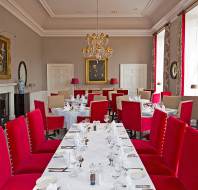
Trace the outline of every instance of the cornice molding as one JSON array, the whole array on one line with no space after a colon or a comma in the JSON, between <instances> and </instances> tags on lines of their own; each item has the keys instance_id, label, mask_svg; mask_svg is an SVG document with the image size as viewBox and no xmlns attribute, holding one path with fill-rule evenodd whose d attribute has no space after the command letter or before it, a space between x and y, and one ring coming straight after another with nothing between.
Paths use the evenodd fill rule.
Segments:
<instances>
[{"instance_id":1,"label":"cornice molding","mask_svg":"<svg viewBox=\"0 0 198 190\"><path fill-rule=\"evenodd\" d=\"M177 17L179 13L191 4L194 0L181 0L174 8L158 21L152 28L153 29L151 29L153 33L160 29L161 27L169 22L171 22L172 23Z\"/></svg>"},{"instance_id":2,"label":"cornice molding","mask_svg":"<svg viewBox=\"0 0 198 190\"><path fill-rule=\"evenodd\" d=\"M83 30L79 29L71 30L73 29L67 30L46 30L41 26L23 9L19 6L15 0L0 0L0 5L2 6L15 16L31 29L40 36L43 37L77 37L84 36L88 33L91 33L96 31L94 30ZM103 30L101 31L107 33L111 36L117 37L142 36L151 36L153 32L157 31L158 29L168 22L174 21L176 17L177 19L177 14L186 7L194 1L192 0L181 0L181 2L176 5L172 10L159 21L150 29L115 29ZM40 0L40 2L44 2L44 0Z\"/></svg>"},{"instance_id":3,"label":"cornice molding","mask_svg":"<svg viewBox=\"0 0 198 190\"><path fill-rule=\"evenodd\" d=\"M39 35L42 36L44 31L42 27L35 21L34 20L26 11L19 6L18 5L15 0L0 0L0 5L6 9L12 14L16 17L31 29Z\"/></svg>"},{"instance_id":4,"label":"cornice molding","mask_svg":"<svg viewBox=\"0 0 198 190\"><path fill-rule=\"evenodd\" d=\"M95 30L81 30L77 29L79 30L45 30L44 35L46 37L78 37L85 36L89 33L93 33L97 31ZM152 31L150 30L133 30L135 29L129 30L121 30L113 29L105 30L106 29L100 31L106 33L112 37L122 37L139 36L150 36L152 35Z\"/></svg>"}]
</instances>

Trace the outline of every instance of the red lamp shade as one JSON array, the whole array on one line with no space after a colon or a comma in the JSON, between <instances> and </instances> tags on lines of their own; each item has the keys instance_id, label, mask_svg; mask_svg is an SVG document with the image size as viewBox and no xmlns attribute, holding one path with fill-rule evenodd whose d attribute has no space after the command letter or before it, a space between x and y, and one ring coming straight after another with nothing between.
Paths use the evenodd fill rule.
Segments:
<instances>
[{"instance_id":1,"label":"red lamp shade","mask_svg":"<svg viewBox=\"0 0 198 190\"><path fill-rule=\"evenodd\" d=\"M79 79L77 78L73 78L72 77L71 84L79 84Z\"/></svg>"},{"instance_id":2,"label":"red lamp shade","mask_svg":"<svg viewBox=\"0 0 198 190\"><path fill-rule=\"evenodd\" d=\"M114 85L119 83L118 82L117 78L111 78L110 83L110 84Z\"/></svg>"}]
</instances>

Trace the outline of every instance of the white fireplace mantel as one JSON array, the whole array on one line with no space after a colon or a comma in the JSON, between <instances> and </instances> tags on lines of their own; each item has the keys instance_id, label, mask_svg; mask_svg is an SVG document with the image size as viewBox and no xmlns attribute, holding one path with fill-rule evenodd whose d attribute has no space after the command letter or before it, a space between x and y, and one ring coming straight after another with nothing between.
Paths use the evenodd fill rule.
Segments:
<instances>
[{"instance_id":1,"label":"white fireplace mantel","mask_svg":"<svg viewBox=\"0 0 198 190\"><path fill-rule=\"evenodd\" d=\"M14 107L14 99L15 85L16 87L17 83L0 83L0 94L7 93L9 93L9 119L11 119L15 118Z\"/></svg>"}]
</instances>

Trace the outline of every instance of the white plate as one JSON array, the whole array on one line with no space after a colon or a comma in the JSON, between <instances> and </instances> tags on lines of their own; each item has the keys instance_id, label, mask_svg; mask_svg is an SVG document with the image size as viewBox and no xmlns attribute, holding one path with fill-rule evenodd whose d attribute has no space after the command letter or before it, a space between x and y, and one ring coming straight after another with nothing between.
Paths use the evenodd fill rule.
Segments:
<instances>
[{"instance_id":1,"label":"white plate","mask_svg":"<svg viewBox=\"0 0 198 190\"><path fill-rule=\"evenodd\" d=\"M42 176L44 177L40 177L36 182L36 185L38 189L46 189L49 184L52 183L56 183L57 182L57 178L54 176Z\"/></svg>"}]
</instances>

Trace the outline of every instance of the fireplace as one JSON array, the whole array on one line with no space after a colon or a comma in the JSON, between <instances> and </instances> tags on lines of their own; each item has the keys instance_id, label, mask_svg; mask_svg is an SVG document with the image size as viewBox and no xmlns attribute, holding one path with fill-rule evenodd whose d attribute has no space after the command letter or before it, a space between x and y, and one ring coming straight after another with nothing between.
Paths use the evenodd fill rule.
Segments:
<instances>
[{"instance_id":1,"label":"fireplace","mask_svg":"<svg viewBox=\"0 0 198 190\"><path fill-rule=\"evenodd\" d=\"M4 125L9 119L9 93L4 93L0 94L0 125L3 126L4 126Z\"/></svg>"},{"instance_id":2,"label":"fireplace","mask_svg":"<svg viewBox=\"0 0 198 190\"><path fill-rule=\"evenodd\" d=\"M16 83L0 83L0 123L1 125L5 123L8 120L14 119L15 118L14 109L14 94Z\"/></svg>"}]
</instances>

